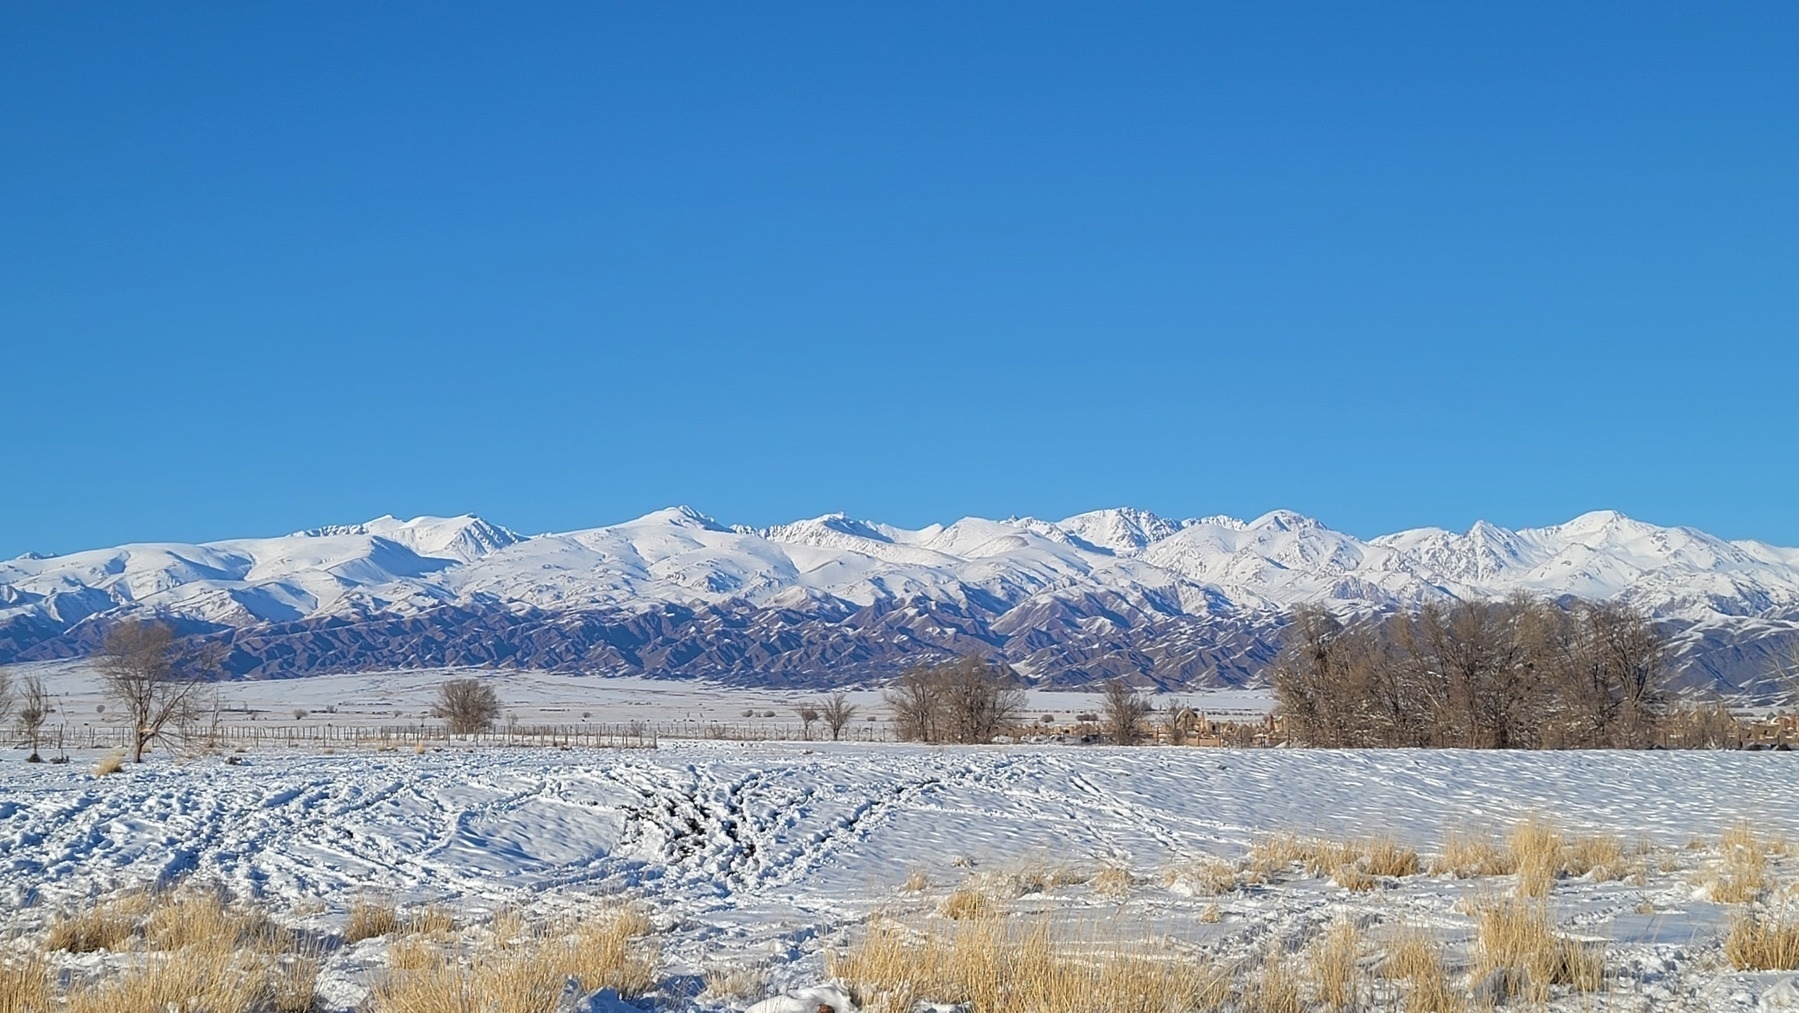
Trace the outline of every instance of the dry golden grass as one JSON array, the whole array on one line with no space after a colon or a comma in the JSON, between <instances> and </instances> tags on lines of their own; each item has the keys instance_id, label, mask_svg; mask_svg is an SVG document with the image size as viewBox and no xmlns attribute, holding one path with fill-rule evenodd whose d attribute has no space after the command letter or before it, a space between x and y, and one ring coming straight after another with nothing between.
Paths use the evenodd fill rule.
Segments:
<instances>
[{"instance_id":1,"label":"dry golden grass","mask_svg":"<svg viewBox=\"0 0 1799 1013\"><path fill-rule=\"evenodd\" d=\"M963 886L951 892L945 899L940 907L940 913L944 916L957 921L992 917L1000 913L1000 907L986 892L974 886Z\"/></svg>"},{"instance_id":2,"label":"dry golden grass","mask_svg":"<svg viewBox=\"0 0 1799 1013\"><path fill-rule=\"evenodd\" d=\"M401 936L390 941L386 951L386 961L390 970L408 971L421 969L442 958L444 946L432 940L415 936Z\"/></svg>"},{"instance_id":3,"label":"dry golden grass","mask_svg":"<svg viewBox=\"0 0 1799 1013\"><path fill-rule=\"evenodd\" d=\"M1299 978L1278 948L1271 948L1257 970L1240 1000L1238 1008L1246 1013L1304 1013L1305 1008Z\"/></svg>"},{"instance_id":4,"label":"dry golden grass","mask_svg":"<svg viewBox=\"0 0 1799 1013\"><path fill-rule=\"evenodd\" d=\"M44 943L46 949L79 953L119 949L136 934L141 921L153 906L154 898L147 891L131 891L99 899L86 909L60 916L53 920L46 931Z\"/></svg>"},{"instance_id":5,"label":"dry golden grass","mask_svg":"<svg viewBox=\"0 0 1799 1013\"><path fill-rule=\"evenodd\" d=\"M391 899L381 898L359 897L352 901L343 934L344 942L352 944L366 939L389 935L401 929L401 921L396 905Z\"/></svg>"},{"instance_id":6,"label":"dry golden grass","mask_svg":"<svg viewBox=\"0 0 1799 1013\"><path fill-rule=\"evenodd\" d=\"M1769 874L1769 856L1784 856L1788 850L1785 841L1780 839L1771 840L1760 838L1746 825L1738 824L1721 837L1719 848L1721 859L1719 868L1709 876L1701 878L1713 901L1728 904L1751 903L1761 898L1773 886Z\"/></svg>"},{"instance_id":7,"label":"dry golden grass","mask_svg":"<svg viewBox=\"0 0 1799 1013\"><path fill-rule=\"evenodd\" d=\"M1091 886L1094 892L1105 896L1122 897L1128 895L1136 880L1130 870L1121 864L1107 863L1094 873L1091 878Z\"/></svg>"},{"instance_id":8,"label":"dry golden grass","mask_svg":"<svg viewBox=\"0 0 1799 1013\"><path fill-rule=\"evenodd\" d=\"M1447 834L1441 855L1431 864L1430 871L1433 876L1447 874L1462 878L1509 875L1517 870L1511 854L1489 836L1478 836L1468 832L1452 830Z\"/></svg>"},{"instance_id":9,"label":"dry golden grass","mask_svg":"<svg viewBox=\"0 0 1799 1013\"><path fill-rule=\"evenodd\" d=\"M985 920L959 923L948 931L916 933L890 921L874 921L856 947L830 956L828 973L856 986L869 1013L904 1013L920 1000L971 1004L974 1010L1013 1013L1064 1013L1069 1010L1103 1010L1109 1013L1149 1013L1214 1008L1230 995L1228 977L1185 956L1147 953L1145 946L1118 939L1096 939L1077 945L1056 936L1045 922L1027 926L1012 922Z\"/></svg>"},{"instance_id":10,"label":"dry golden grass","mask_svg":"<svg viewBox=\"0 0 1799 1013\"><path fill-rule=\"evenodd\" d=\"M902 892L915 893L924 892L930 888L931 884L928 876L922 869L912 869L901 887Z\"/></svg>"},{"instance_id":11,"label":"dry golden grass","mask_svg":"<svg viewBox=\"0 0 1799 1013\"><path fill-rule=\"evenodd\" d=\"M1442 945L1426 931L1414 929L1404 931L1388 944L1386 956L1380 967L1382 977L1401 982L1406 1010L1410 1013L1464 1013L1468 1003L1462 992L1450 983Z\"/></svg>"},{"instance_id":12,"label":"dry golden grass","mask_svg":"<svg viewBox=\"0 0 1799 1013\"><path fill-rule=\"evenodd\" d=\"M264 996L267 972L259 959L248 959L243 955L210 948L190 948L169 953L147 955L146 960L110 978L75 985L66 992L66 1013L121 1013L137 1011L160 1013L250 1013Z\"/></svg>"},{"instance_id":13,"label":"dry golden grass","mask_svg":"<svg viewBox=\"0 0 1799 1013\"><path fill-rule=\"evenodd\" d=\"M463 960L435 951L435 958L418 968L391 973L372 989L368 1006L373 1013L554 1013L565 983L552 962L542 959L541 950L503 950L479 952Z\"/></svg>"},{"instance_id":14,"label":"dry golden grass","mask_svg":"<svg viewBox=\"0 0 1799 1013\"><path fill-rule=\"evenodd\" d=\"M574 978L584 993L610 987L628 998L642 995L656 987L661 953L649 935L652 926L643 912L620 908L563 925L520 927L467 952L455 952L423 940L396 940L389 950L390 973L371 993L371 1009L381 1013L554 1013L568 978Z\"/></svg>"},{"instance_id":15,"label":"dry golden grass","mask_svg":"<svg viewBox=\"0 0 1799 1013\"><path fill-rule=\"evenodd\" d=\"M52 973L47 961L38 953L18 954L0 962L0 1013L51 1013L53 1006Z\"/></svg>"},{"instance_id":16,"label":"dry golden grass","mask_svg":"<svg viewBox=\"0 0 1799 1013\"><path fill-rule=\"evenodd\" d=\"M1371 889L1373 885L1367 877L1403 877L1419 874L1421 866L1417 852L1388 837L1378 837L1341 841L1277 833L1257 840L1252 846L1247 867L1257 874L1268 875L1299 866L1312 876L1330 875L1344 886L1347 880L1369 884L1352 889ZM1347 867L1356 870L1339 878L1338 873Z\"/></svg>"},{"instance_id":17,"label":"dry golden grass","mask_svg":"<svg viewBox=\"0 0 1799 1013\"><path fill-rule=\"evenodd\" d=\"M145 939L151 948L165 950L205 947L230 951L246 949L273 953L283 948L285 934L267 916L240 906L228 904L219 894L210 891L190 890L162 896L150 911L144 925Z\"/></svg>"},{"instance_id":18,"label":"dry golden grass","mask_svg":"<svg viewBox=\"0 0 1799 1013\"><path fill-rule=\"evenodd\" d=\"M650 937L652 926L646 914L634 908L625 908L582 919L560 942L551 947L563 974L576 978L585 992L611 987L624 997L640 996L656 986L661 958L660 950Z\"/></svg>"},{"instance_id":19,"label":"dry golden grass","mask_svg":"<svg viewBox=\"0 0 1799 1013\"><path fill-rule=\"evenodd\" d=\"M1339 867L1331 873L1331 880L1339 886L1354 892L1365 892L1374 890L1379 884L1379 879L1355 865L1345 865Z\"/></svg>"},{"instance_id":20,"label":"dry golden grass","mask_svg":"<svg viewBox=\"0 0 1799 1013\"><path fill-rule=\"evenodd\" d=\"M1579 992L1598 991L1604 984L1603 952L1598 948L1572 939L1556 932L1546 903L1516 898L1479 907L1476 911L1475 974L1480 979L1501 968L1506 972L1506 993L1539 1003L1548 1000L1552 986L1568 986Z\"/></svg>"},{"instance_id":21,"label":"dry golden grass","mask_svg":"<svg viewBox=\"0 0 1799 1013\"><path fill-rule=\"evenodd\" d=\"M1388 877L1407 877L1416 875L1422 870L1417 850L1402 845L1391 838L1381 837L1363 842L1361 846L1361 860L1366 871L1375 876Z\"/></svg>"},{"instance_id":22,"label":"dry golden grass","mask_svg":"<svg viewBox=\"0 0 1799 1013\"><path fill-rule=\"evenodd\" d=\"M1775 919L1744 912L1734 918L1724 940L1724 956L1736 970L1799 970L1799 922Z\"/></svg>"},{"instance_id":23,"label":"dry golden grass","mask_svg":"<svg viewBox=\"0 0 1799 1013\"><path fill-rule=\"evenodd\" d=\"M1240 885L1240 871L1236 865L1223 859L1207 856L1176 864L1162 871L1160 881L1164 887L1176 888L1192 896L1215 896L1235 890Z\"/></svg>"},{"instance_id":24,"label":"dry golden grass","mask_svg":"<svg viewBox=\"0 0 1799 1013\"><path fill-rule=\"evenodd\" d=\"M1363 977L1360 961L1363 949L1361 936L1353 922L1340 922L1321 936L1313 946L1309 961L1310 974L1316 1001L1331 1009L1342 1010L1353 1009L1359 1004L1363 989Z\"/></svg>"},{"instance_id":25,"label":"dry golden grass","mask_svg":"<svg viewBox=\"0 0 1799 1013\"><path fill-rule=\"evenodd\" d=\"M323 962L323 954L316 945L306 945L298 948L295 952L276 958L267 971L267 1002L272 1013L311 1013L318 1003L317 982Z\"/></svg>"},{"instance_id":26,"label":"dry golden grass","mask_svg":"<svg viewBox=\"0 0 1799 1013\"><path fill-rule=\"evenodd\" d=\"M1516 867L1518 895L1522 897L1535 898L1546 897L1562 869L1562 856L1566 841L1561 831L1549 822L1533 816L1516 825L1509 836L1508 846Z\"/></svg>"},{"instance_id":27,"label":"dry golden grass","mask_svg":"<svg viewBox=\"0 0 1799 1013\"><path fill-rule=\"evenodd\" d=\"M452 934L456 928L455 916L445 907L435 904L431 904L407 914L402 921L400 930L408 933L438 936L446 936Z\"/></svg>"},{"instance_id":28,"label":"dry golden grass","mask_svg":"<svg viewBox=\"0 0 1799 1013\"><path fill-rule=\"evenodd\" d=\"M123 768L124 762L124 753L115 751L105 755L98 760L92 770L94 776L105 776L120 772Z\"/></svg>"},{"instance_id":29,"label":"dry golden grass","mask_svg":"<svg viewBox=\"0 0 1799 1013\"><path fill-rule=\"evenodd\" d=\"M753 999L759 996L767 988L767 968L754 965L735 965L727 967L714 967L705 974L705 996L715 998Z\"/></svg>"},{"instance_id":30,"label":"dry golden grass","mask_svg":"<svg viewBox=\"0 0 1799 1013\"><path fill-rule=\"evenodd\" d=\"M1259 872L1270 874L1287 870L1294 866L1302 867L1310 875L1319 876L1344 865L1352 864L1358 856L1356 849L1350 844L1319 838L1280 833L1259 838L1252 845L1249 856L1250 866Z\"/></svg>"}]
</instances>

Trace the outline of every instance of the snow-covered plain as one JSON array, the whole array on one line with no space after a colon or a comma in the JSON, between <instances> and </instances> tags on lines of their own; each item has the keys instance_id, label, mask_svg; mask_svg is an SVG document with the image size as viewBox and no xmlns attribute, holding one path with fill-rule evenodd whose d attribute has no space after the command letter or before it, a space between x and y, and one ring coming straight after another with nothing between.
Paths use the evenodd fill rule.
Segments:
<instances>
[{"instance_id":1,"label":"snow-covered plain","mask_svg":"<svg viewBox=\"0 0 1799 1013\"><path fill-rule=\"evenodd\" d=\"M1271 942L1298 946L1335 920L1349 917L1377 936L1383 926L1422 925L1465 945L1471 922L1457 902L1502 891L1505 880L1417 876L1362 894L1298 874L1216 897L1193 897L1161 875L1205 855L1235 858L1267 832L1395 836L1429 854L1450 830L1504 829L1527 815L1550 818L1571 832L1602 832L1655 846L1669 866L1643 884L1562 880L1552 897L1565 930L1606 943L1612 982L1606 1009L1736 1009L1794 993L1787 975L1732 973L1717 957L1727 911L1693 882L1715 853L1685 846L1744 822L1769 836L1799 836L1799 756L1789 753L1550 753L967 747L681 741L652 750L464 750L283 754L160 759L97 779L82 756L65 766L0 763L0 934L35 927L69 904L132 884L186 880L221 884L287 920L332 928L353 898L375 894L446 903L468 917L518 905L549 913L617 894L644 899L666 942L664 1009L722 1009L747 1002L697 998L695 983L708 968L763 967L770 990L820 981L825 950L848 941L873 913L923 917L959 882L1034 866L1129 868L1139 879L1123 899L1076 885L1015 899L1014 910L1120 926L1227 960L1264 952ZM379 939L337 950L328 962L326 998L335 1009L353 1009L383 965ZM933 885L921 894L900 889L916 871Z\"/></svg>"}]
</instances>

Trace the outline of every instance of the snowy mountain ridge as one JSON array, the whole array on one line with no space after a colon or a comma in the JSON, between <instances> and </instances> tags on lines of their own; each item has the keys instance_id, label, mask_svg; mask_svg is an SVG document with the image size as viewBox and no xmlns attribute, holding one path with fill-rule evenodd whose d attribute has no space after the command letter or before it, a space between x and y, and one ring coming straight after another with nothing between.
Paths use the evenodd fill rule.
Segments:
<instances>
[{"instance_id":1,"label":"snowy mountain ridge","mask_svg":"<svg viewBox=\"0 0 1799 1013\"><path fill-rule=\"evenodd\" d=\"M1656 527L1607 510L1588 513L1559 525L1511 530L1480 521L1464 533L1426 527L1363 540L1282 509L1248 520L1223 517L1172 519L1130 508L1091 511L1060 520L967 518L914 530L836 514L765 527L728 526L689 507L674 507L611 526L526 536L474 516L375 519L364 523L314 528L279 537L222 540L200 544L142 543L48 557L30 554L0 563L0 661L81 651L81 627L135 614L161 613L215 632L376 615L403 620L447 608L534 616L641 615L666 610L782 611L834 622L861 610L890 627L911 603L953 610L979 623L978 640L1094 641L1136 630L1128 649L1140 649L1150 626L1165 640L1171 624L1190 640L1206 622L1264 626L1298 603L1316 602L1347 610L1404 608L1429 601L1496 599L1515 593L1626 601L1682 628L1723 628L1779 621L1799 611L1799 550L1719 538L1689 527ZM950 649L938 623L904 631L936 647Z\"/></svg>"}]
</instances>

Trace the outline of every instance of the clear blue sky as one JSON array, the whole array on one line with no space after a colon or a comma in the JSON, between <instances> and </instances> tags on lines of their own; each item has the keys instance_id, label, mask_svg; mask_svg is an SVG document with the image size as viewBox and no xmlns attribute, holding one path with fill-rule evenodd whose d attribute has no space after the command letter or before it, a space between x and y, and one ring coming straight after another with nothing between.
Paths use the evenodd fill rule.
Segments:
<instances>
[{"instance_id":1,"label":"clear blue sky","mask_svg":"<svg viewBox=\"0 0 1799 1013\"><path fill-rule=\"evenodd\" d=\"M524 531L592 526L683 502L731 522L764 523L838 510L899 523L1135 505L1178 516L1295 509L1362 536L1420 524L1545 524L1594 508L1799 545L1799 4L1011 4L7 3L0 17L0 554L271 533L377 515L475 512Z\"/></svg>"}]
</instances>

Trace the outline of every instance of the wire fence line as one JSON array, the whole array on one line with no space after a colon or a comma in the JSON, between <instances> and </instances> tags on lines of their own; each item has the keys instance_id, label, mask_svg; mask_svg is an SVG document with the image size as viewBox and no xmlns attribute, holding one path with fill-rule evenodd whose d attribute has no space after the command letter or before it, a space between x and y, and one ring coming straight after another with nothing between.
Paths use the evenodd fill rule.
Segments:
<instances>
[{"instance_id":1,"label":"wire fence line","mask_svg":"<svg viewBox=\"0 0 1799 1013\"><path fill-rule=\"evenodd\" d=\"M222 723L188 727L178 736L186 747L266 749L295 749L459 746L579 748L653 748L663 739L705 739L739 741L833 741L828 727L779 724L678 721L670 722L634 721L617 723L585 722L574 724L500 724L483 732L454 734L442 723L389 724L385 725L320 723L286 725L273 723ZM130 727L114 723L80 724L45 727L39 741L48 749L130 749L134 742ZM848 742L894 742L889 727L844 727L836 738Z\"/></svg>"}]
</instances>

